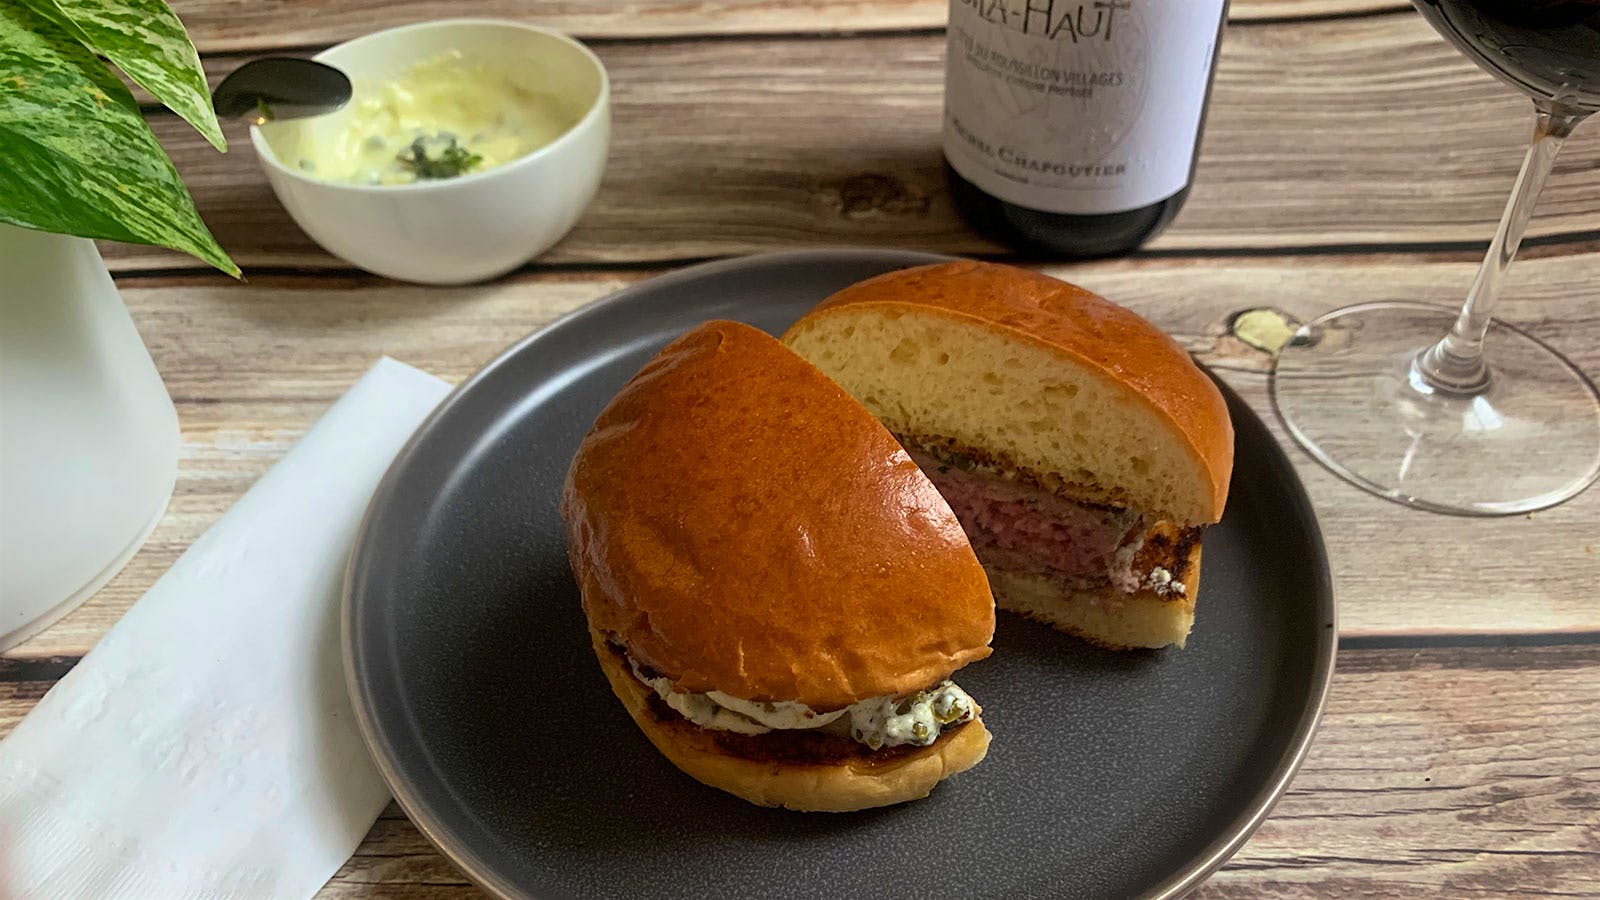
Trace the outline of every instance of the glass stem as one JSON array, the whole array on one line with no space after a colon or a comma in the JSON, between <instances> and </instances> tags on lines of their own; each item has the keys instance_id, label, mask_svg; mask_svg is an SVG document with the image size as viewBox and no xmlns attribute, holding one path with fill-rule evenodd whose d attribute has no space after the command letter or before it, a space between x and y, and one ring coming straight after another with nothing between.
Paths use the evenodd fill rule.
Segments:
<instances>
[{"instance_id":1,"label":"glass stem","mask_svg":"<svg viewBox=\"0 0 1600 900\"><path fill-rule=\"evenodd\" d=\"M1475 394L1487 388L1491 376L1484 360L1484 343L1501 280L1513 260L1540 193L1564 141L1588 113L1573 112L1548 101L1536 101L1536 131L1495 234L1462 309L1449 334L1418 356L1414 366L1422 381L1436 390L1458 394Z\"/></svg>"}]
</instances>

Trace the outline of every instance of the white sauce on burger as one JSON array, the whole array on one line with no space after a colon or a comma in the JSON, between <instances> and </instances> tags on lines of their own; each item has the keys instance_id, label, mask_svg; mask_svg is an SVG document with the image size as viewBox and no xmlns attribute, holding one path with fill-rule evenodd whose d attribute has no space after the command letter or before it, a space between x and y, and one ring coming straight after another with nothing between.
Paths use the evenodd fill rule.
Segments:
<instances>
[{"instance_id":1,"label":"white sauce on burger","mask_svg":"<svg viewBox=\"0 0 1600 900\"><path fill-rule=\"evenodd\" d=\"M1186 591L1186 585L1182 582L1174 579L1170 571L1163 567L1157 566L1149 573L1146 583L1148 587L1160 595L1178 594L1183 595Z\"/></svg>"},{"instance_id":2,"label":"white sauce on burger","mask_svg":"<svg viewBox=\"0 0 1600 900\"><path fill-rule=\"evenodd\" d=\"M801 703L787 701L766 703L750 701L716 691L701 694L676 691L667 677L647 677L635 661L628 659L634 675L686 719L702 727L752 735L773 731L823 728L848 721L850 737L872 749L902 745L929 746L937 740L944 728L973 720L976 707L969 695L948 679L927 690L908 695L870 698L839 710L820 713Z\"/></svg>"}]
</instances>

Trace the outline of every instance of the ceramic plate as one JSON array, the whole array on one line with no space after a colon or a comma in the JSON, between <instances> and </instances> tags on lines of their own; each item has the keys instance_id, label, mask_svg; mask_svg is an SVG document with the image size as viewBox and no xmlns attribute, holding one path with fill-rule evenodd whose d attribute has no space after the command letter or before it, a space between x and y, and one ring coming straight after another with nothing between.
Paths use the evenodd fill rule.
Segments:
<instances>
[{"instance_id":1,"label":"ceramic plate","mask_svg":"<svg viewBox=\"0 0 1600 900\"><path fill-rule=\"evenodd\" d=\"M848 815L803 814L754 807L683 776L652 748L611 693L590 650L556 505L569 458L604 403L661 345L711 317L743 320L776 334L824 296L862 278L939 258L897 251L824 251L761 256L697 266L639 284L563 319L513 347L457 389L401 452L375 496L350 564L344 620L347 673L359 719L375 759L411 820L469 875L492 893L512 897L1174 897L1198 883L1242 844L1286 787L1310 740L1332 670L1336 635L1327 561L1313 513L1292 467L1254 412L1226 391L1237 432L1237 463L1225 518L1206 533L1197 619L1187 650L1121 653L1098 650L1052 630L1002 613L991 658L962 670L959 682L982 702L994 740L986 762L942 784L924 801Z\"/></svg>"}]
</instances>

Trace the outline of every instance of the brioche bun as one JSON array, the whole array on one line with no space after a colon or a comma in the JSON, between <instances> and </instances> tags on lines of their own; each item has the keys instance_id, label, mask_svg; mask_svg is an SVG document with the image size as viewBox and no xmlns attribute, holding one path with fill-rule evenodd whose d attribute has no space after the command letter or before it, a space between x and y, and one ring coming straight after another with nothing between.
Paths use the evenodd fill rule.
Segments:
<instances>
[{"instance_id":1,"label":"brioche bun","mask_svg":"<svg viewBox=\"0 0 1600 900\"><path fill-rule=\"evenodd\" d=\"M1233 429L1223 396L1180 345L1140 317L1082 288L1025 269L973 261L959 261L901 270L863 281L832 295L790 328L782 340L856 397L896 435L909 440L937 438L982 450L1088 501L1130 507L1184 526L1216 522L1223 513L1232 468Z\"/></svg>"},{"instance_id":2,"label":"brioche bun","mask_svg":"<svg viewBox=\"0 0 1600 900\"><path fill-rule=\"evenodd\" d=\"M677 339L646 365L604 409L572 460L561 504L569 535L569 555L591 626L625 645L634 659L669 677L680 692L719 691L754 702L796 701L820 710L836 709L869 697L920 691L990 652L995 616L986 578L950 507L887 430L845 392L769 335L737 322L710 322Z\"/></svg>"}]
</instances>

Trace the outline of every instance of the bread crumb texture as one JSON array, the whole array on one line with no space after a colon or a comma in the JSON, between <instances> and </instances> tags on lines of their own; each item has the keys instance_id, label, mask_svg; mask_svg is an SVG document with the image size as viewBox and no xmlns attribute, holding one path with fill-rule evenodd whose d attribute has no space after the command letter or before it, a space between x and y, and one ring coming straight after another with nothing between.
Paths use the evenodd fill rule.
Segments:
<instances>
[{"instance_id":1,"label":"bread crumb texture","mask_svg":"<svg viewBox=\"0 0 1600 900\"><path fill-rule=\"evenodd\" d=\"M1168 419L1121 384L1042 343L1031 342L993 326L936 311L865 305L831 309L803 320L784 338L786 343L846 389L897 435L936 435L964 445L975 446L1054 485L1069 486L1078 499L1131 507L1188 524L1212 520L1211 480Z\"/></svg>"}]
</instances>

